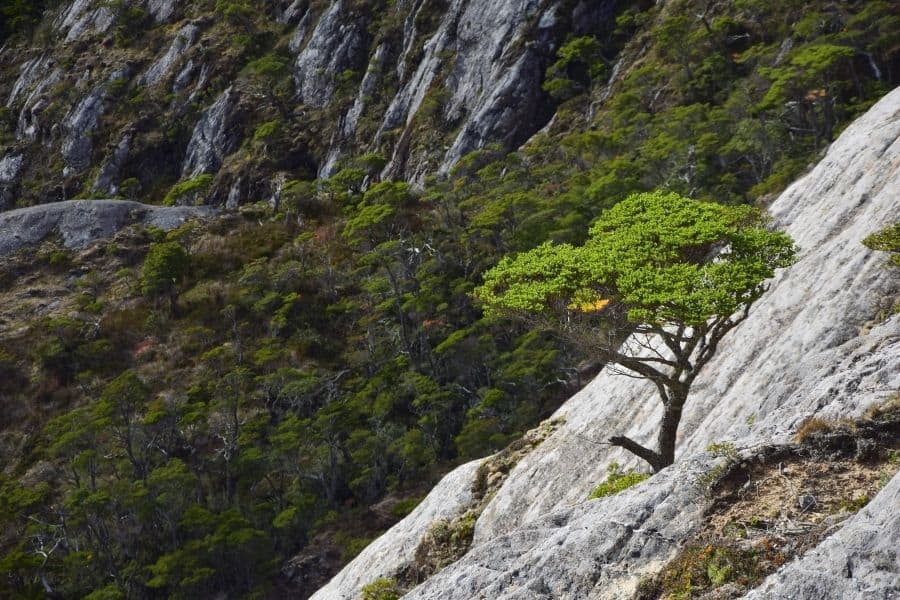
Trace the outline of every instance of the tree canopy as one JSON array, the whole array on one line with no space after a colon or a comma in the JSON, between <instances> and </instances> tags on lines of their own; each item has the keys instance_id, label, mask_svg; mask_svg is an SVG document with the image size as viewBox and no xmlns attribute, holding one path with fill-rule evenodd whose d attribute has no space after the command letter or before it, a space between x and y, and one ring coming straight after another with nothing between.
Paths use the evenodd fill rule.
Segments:
<instances>
[{"instance_id":1,"label":"tree canopy","mask_svg":"<svg viewBox=\"0 0 900 600\"><path fill-rule=\"evenodd\" d=\"M588 240L581 246L548 242L528 252L506 258L484 275L484 283L474 293L489 315L515 315L541 319L551 315L560 330L576 341L591 344L601 359L656 384L666 410L657 453L625 438L611 438L613 444L623 446L649 462L657 470L672 463L677 423L691 384L702 367L714 354L719 340L748 314L749 308L767 289L766 280L773 276L776 268L789 266L795 259L795 246L788 235L768 229L760 212L748 206L728 206L694 200L673 193L655 192L634 194L601 215L590 229Z\"/></svg>"}]
</instances>

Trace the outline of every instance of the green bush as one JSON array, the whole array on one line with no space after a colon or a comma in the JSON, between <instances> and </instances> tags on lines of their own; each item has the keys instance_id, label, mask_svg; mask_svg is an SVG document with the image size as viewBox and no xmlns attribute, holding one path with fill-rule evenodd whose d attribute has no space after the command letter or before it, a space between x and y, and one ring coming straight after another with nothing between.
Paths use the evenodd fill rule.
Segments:
<instances>
[{"instance_id":1,"label":"green bush","mask_svg":"<svg viewBox=\"0 0 900 600\"><path fill-rule=\"evenodd\" d=\"M362 587L362 600L399 600L403 592L401 588L396 580L382 577Z\"/></svg>"},{"instance_id":2,"label":"green bush","mask_svg":"<svg viewBox=\"0 0 900 600\"><path fill-rule=\"evenodd\" d=\"M900 266L900 221L871 235L863 240L863 244L872 250L890 252L890 262L895 266Z\"/></svg>"},{"instance_id":3,"label":"green bush","mask_svg":"<svg viewBox=\"0 0 900 600\"><path fill-rule=\"evenodd\" d=\"M185 274L190 259L183 247L178 242L163 242L152 245L145 260L142 271L141 284L142 293L149 296L160 295L173 292Z\"/></svg>"},{"instance_id":4,"label":"green bush","mask_svg":"<svg viewBox=\"0 0 900 600\"><path fill-rule=\"evenodd\" d=\"M164 198L163 203L167 206L173 206L178 203L187 200L190 204L195 204L199 196L209 188L214 178L212 174L201 174L191 179L178 183L171 188Z\"/></svg>"},{"instance_id":5,"label":"green bush","mask_svg":"<svg viewBox=\"0 0 900 600\"><path fill-rule=\"evenodd\" d=\"M638 484L649 478L651 474L637 472L633 470L623 471L618 463L613 462L607 467L609 474L606 480L595 488L591 493L589 497L591 499L601 498L613 495Z\"/></svg>"}]
</instances>

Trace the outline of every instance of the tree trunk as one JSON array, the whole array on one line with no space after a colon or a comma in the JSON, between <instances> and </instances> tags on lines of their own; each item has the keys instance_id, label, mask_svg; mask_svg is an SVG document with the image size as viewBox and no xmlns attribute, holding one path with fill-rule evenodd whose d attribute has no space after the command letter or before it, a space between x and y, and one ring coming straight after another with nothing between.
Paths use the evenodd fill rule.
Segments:
<instances>
[{"instance_id":1,"label":"tree trunk","mask_svg":"<svg viewBox=\"0 0 900 600\"><path fill-rule=\"evenodd\" d=\"M674 397L670 404L665 409L658 436L658 444L659 466L653 470L658 471L674 463L675 447L678 427L682 413L683 401L677 403Z\"/></svg>"}]
</instances>

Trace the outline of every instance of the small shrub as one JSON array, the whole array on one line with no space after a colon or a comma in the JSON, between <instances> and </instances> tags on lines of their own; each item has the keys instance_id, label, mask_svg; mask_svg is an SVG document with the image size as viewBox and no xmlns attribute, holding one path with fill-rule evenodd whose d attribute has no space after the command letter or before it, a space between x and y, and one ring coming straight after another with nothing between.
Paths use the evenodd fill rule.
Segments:
<instances>
[{"instance_id":1,"label":"small shrub","mask_svg":"<svg viewBox=\"0 0 900 600\"><path fill-rule=\"evenodd\" d=\"M213 180L213 175L209 174L202 174L193 178L174 185L166 195L162 203L168 206L173 206L178 203L186 201L191 204L195 204L200 195L204 193L210 186Z\"/></svg>"},{"instance_id":2,"label":"small shrub","mask_svg":"<svg viewBox=\"0 0 900 600\"><path fill-rule=\"evenodd\" d=\"M706 545L704 546L690 546L684 549L660 575L658 579L662 597L684 599L699 597L705 591L733 582L744 588L753 586L761 578L760 557L755 551L740 549L736 547Z\"/></svg>"},{"instance_id":3,"label":"small shrub","mask_svg":"<svg viewBox=\"0 0 900 600\"><path fill-rule=\"evenodd\" d=\"M865 417L871 420L884 420L890 418L895 414L900 414L900 392L893 394L882 403L869 407L865 413Z\"/></svg>"},{"instance_id":4,"label":"small shrub","mask_svg":"<svg viewBox=\"0 0 900 600\"><path fill-rule=\"evenodd\" d=\"M613 495L636 485L649 478L651 474L637 472L633 470L622 471L620 465L614 462L608 466L609 475L605 481L597 486L590 494L589 499L595 499Z\"/></svg>"},{"instance_id":5,"label":"small shrub","mask_svg":"<svg viewBox=\"0 0 900 600\"><path fill-rule=\"evenodd\" d=\"M73 261L69 252L64 249L55 249L47 257L47 262L49 265L59 269L66 269L73 265Z\"/></svg>"},{"instance_id":6,"label":"small shrub","mask_svg":"<svg viewBox=\"0 0 900 600\"><path fill-rule=\"evenodd\" d=\"M811 417L804 421L798 429L794 439L799 443L804 443L812 434L829 432L834 429L834 425L826 420L816 417Z\"/></svg>"},{"instance_id":7,"label":"small shrub","mask_svg":"<svg viewBox=\"0 0 900 600\"><path fill-rule=\"evenodd\" d=\"M878 251L891 252L890 263L894 266L900 267L900 221L888 227L865 238L862 243L870 249Z\"/></svg>"},{"instance_id":8,"label":"small shrub","mask_svg":"<svg viewBox=\"0 0 900 600\"><path fill-rule=\"evenodd\" d=\"M282 131L282 121L277 119L268 121L261 124L256 128L252 139L256 142L264 142L277 136Z\"/></svg>"},{"instance_id":9,"label":"small shrub","mask_svg":"<svg viewBox=\"0 0 900 600\"><path fill-rule=\"evenodd\" d=\"M362 587L362 600L399 600L403 592L399 584L396 580L382 577Z\"/></svg>"},{"instance_id":10,"label":"small shrub","mask_svg":"<svg viewBox=\"0 0 900 600\"><path fill-rule=\"evenodd\" d=\"M737 457L737 450L733 443L727 442L716 442L707 446L706 451L718 456L734 459Z\"/></svg>"},{"instance_id":11,"label":"small shrub","mask_svg":"<svg viewBox=\"0 0 900 600\"><path fill-rule=\"evenodd\" d=\"M840 507L842 511L851 512L857 512L866 506L870 500L868 494L862 492L862 494L841 500Z\"/></svg>"}]
</instances>

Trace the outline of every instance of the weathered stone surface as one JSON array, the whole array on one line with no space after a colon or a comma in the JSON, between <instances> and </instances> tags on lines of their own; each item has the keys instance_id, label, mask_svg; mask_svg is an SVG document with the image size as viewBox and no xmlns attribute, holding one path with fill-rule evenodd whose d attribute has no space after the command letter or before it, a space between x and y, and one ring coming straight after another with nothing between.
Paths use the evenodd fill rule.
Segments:
<instances>
[{"instance_id":1,"label":"weathered stone surface","mask_svg":"<svg viewBox=\"0 0 900 600\"><path fill-rule=\"evenodd\" d=\"M92 191L115 196L119 191L119 174L123 165L130 155L131 147L134 137L134 131L128 130L123 135L119 142L104 160L101 165L100 170L92 187Z\"/></svg>"},{"instance_id":2,"label":"weathered stone surface","mask_svg":"<svg viewBox=\"0 0 900 600\"><path fill-rule=\"evenodd\" d=\"M749 600L890 600L900 597L900 510L900 475L896 475L874 500L847 521L840 530L802 558L786 566L771 576L759 587L745 596Z\"/></svg>"},{"instance_id":3,"label":"weathered stone surface","mask_svg":"<svg viewBox=\"0 0 900 600\"><path fill-rule=\"evenodd\" d=\"M463 513L472 502L472 483L480 461L474 461L461 466L443 478L433 489L426 499L401 521L391 528L390 533L380 537L364 549L360 555L325 586L312 596L311 600L357 600L362 586L382 576L390 576L397 566L413 559L420 538L434 521L441 518L450 519Z\"/></svg>"},{"instance_id":4,"label":"weathered stone surface","mask_svg":"<svg viewBox=\"0 0 900 600\"><path fill-rule=\"evenodd\" d=\"M885 275L885 255L867 250L860 241L894 219L900 198L900 93L897 89L842 134L815 170L787 189L769 209L778 224L792 235L801 249L799 262L776 276L769 291L754 307L748 319L721 341L717 355L695 382L680 428L679 455L688 455L718 440L777 440L789 435L809 415L853 416L900 387L900 353L897 345L898 321L861 334L866 324L884 308L883 302L897 291L897 279ZM653 444L660 413L655 388L645 382L605 372L560 409L567 422L540 449L517 466L507 483L478 521L476 540L491 538L546 512L584 497L592 484L604 478L606 465L612 460L640 466L629 454L598 445L611 435L624 433L639 441Z\"/></svg>"},{"instance_id":5,"label":"weathered stone surface","mask_svg":"<svg viewBox=\"0 0 900 600\"><path fill-rule=\"evenodd\" d=\"M17 121L16 134L17 139L33 141L41 138L42 126L40 119L41 112L48 104L48 100L42 96L62 78L63 74L53 58L45 54L25 61L20 68L19 76L13 85L6 103L7 107L21 107Z\"/></svg>"},{"instance_id":6,"label":"weathered stone surface","mask_svg":"<svg viewBox=\"0 0 900 600\"><path fill-rule=\"evenodd\" d=\"M474 545L467 555L404 596L411 599L535 599L630 598L641 576L654 575L673 555L680 542L696 530L707 501L696 481L717 463L702 450L711 442L728 441L739 447L787 441L803 419L814 414L826 418L852 417L900 390L900 314L876 323L876 317L897 292L897 280L885 270L886 255L866 250L860 240L895 220L900 198L900 90L895 90L846 130L815 169L784 192L770 209L778 224L791 233L801 247L800 261L777 276L769 292L757 303L747 321L730 333L695 385L682 424L677 463L632 490L598 501L585 500L613 460L632 466L642 466L635 458L602 444L611 435L624 433L651 444L660 418L655 389L641 381L604 373L557 411L566 423L516 466L477 522ZM892 597L899 582L896 555L888 552L900 534L896 514L898 478L821 549L770 579L754 598L819 598L825 587L798 582L799 576L844 579L833 588L853 598ZM427 527L390 530L376 544L397 547L421 538ZM346 569L378 575L392 572L391 561L361 555ZM334 598L353 597L359 588L340 573L328 588ZM436 502L454 492L444 487L426 500ZM392 569L399 569L409 558L398 554ZM459 477L457 495L472 482ZM883 540L872 534L881 528Z\"/></svg>"},{"instance_id":7,"label":"weathered stone surface","mask_svg":"<svg viewBox=\"0 0 900 600\"><path fill-rule=\"evenodd\" d=\"M167 230L174 229L189 219L213 216L215 210L208 207L160 207L128 201L108 200L78 200L52 203L0 213L0 256L9 254L31 245L39 243L51 235L59 235L67 248L80 248L98 240L110 237L125 226L138 223L155 226Z\"/></svg>"},{"instance_id":8,"label":"weathered stone surface","mask_svg":"<svg viewBox=\"0 0 900 600\"><path fill-rule=\"evenodd\" d=\"M105 86L101 85L95 88L75 105L63 121L64 136L61 149L64 158L68 169L77 172L86 170L91 165L92 139L91 135L97 126L99 117L104 113Z\"/></svg>"},{"instance_id":9,"label":"weathered stone surface","mask_svg":"<svg viewBox=\"0 0 900 600\"><path fill-rule=\"evenodd\" d=\"M0 211L5 210L11 203L13 199L13 191L18 183L19 176L24 165L25 158L22 154L10 153L0 159Z\"/></svg>"},{"instance_id":10,"label":"weathered stone surface","mask_svg":"<svg viewBox=\"0 0 900 600\"><path fill-rule=\"evenodd\" d=\"M176 6L176 0L148 0L148 9L156 21L161 23L169 21L173 16Z\"/></svg>"},{"instance_id":11,"label":"weathered stone surface","mask_svg":"<svg viewBox=\"0 0 900 600\"><path fill-rule=\"evenodd\" d=\"M449 97L445 107L445 116L449 122L461 123L463 128L439 167L445 172L465 153L487 143L500 142L512 148L543 126L550 113L538 114L548 106L540 86L544 68L556 49L556 42L552 37L533 39L527 45L524 38L533 19L553 25L543 18L556 13L558 3L545 0L453 0L436 31L425 43L422 56L389 105L378 135L399 127L405 129L400 139L408 136L416 113L440 73L448 71L447 82L442 84ZM407 165L408 158L406 144L399 143L382 176L405 175L407 179L420 179L425 173L424 165ZM411 53L421 34L408 21L404 31L404 47L399 67L401 76L408 71L403 58Z\"/></svg>"},{"instance_id":12,"label":"weathered stone surface","mask_svg":"<svg viewBox=\"0 0 900 600\"><path fill-rule=\"evenodd\" d=\"M93 0L75 0L62 15L58 27L59 31L65 35L65 41L70 42L88 35L105 32L115 23L115 15L111 7L103 2L99 3Z\"/></svg>"},{"instance_id":13,"label":"weathered stone surface","mask_svg":"<svg viewBox=\"0 0 900 600\"><path fill-rule=\"evenodd\" d=\"M295 62L295 79L299 101L315 107L322 107L331 99L336 87L338 75L345 71L358 68L365 64L367 47L365 24L361 19L350 15L348 3L343 0L337 0L328 9L320 19L308 42L299 54Z\"/></svg>"},{"instance_id":14,"label":"weathered stone surface","mask_svg":"<svg viewBox=\"0 0 900 600\"><path fill-rule=\"evenodd\" d=\"M224 157L232 150L236 140L234 134L230 127L238 95L232 86L221 94L217 100L204 111L194 128L182 167L182 173L185 178L193 177L205 173L213 173L218 170Z\"/></svg>"},{"instance_id":15,"label":"weathered stone surface","mask_svg":"<svg viewBox=\"0 0 900 600\"><path fill-rule=\"evenodd\" d=\"M142 85L155 85L164 79L172 70L177 62L183 58L185 53L196 41L201 28L195 23L188 23L177 32L165 54L158 58L141 77L140 81Z\"/></svg>"},{"instance_id":16,"label":"weathered stone surface","mask_svg":"<svg viewBox=\"0 0 900 600\"><path fill-rule=\"evenodd\" d=\"M553 510L514 530L481 543L459 561L412 590L405 598L420 600L476 599L505 600L582 600L588 598L631 598L642 575L655 573L677 550L681 542L698 528L710 501L699 481L716 463L709 455L701 455L679 463L637 487L604 499L587 501Z\"/></svg>"}]
</instances>

